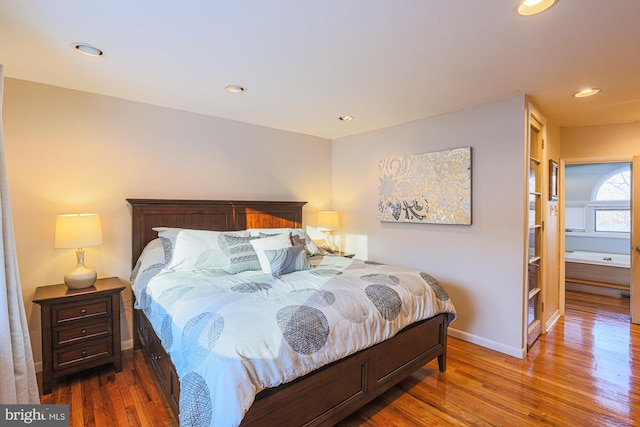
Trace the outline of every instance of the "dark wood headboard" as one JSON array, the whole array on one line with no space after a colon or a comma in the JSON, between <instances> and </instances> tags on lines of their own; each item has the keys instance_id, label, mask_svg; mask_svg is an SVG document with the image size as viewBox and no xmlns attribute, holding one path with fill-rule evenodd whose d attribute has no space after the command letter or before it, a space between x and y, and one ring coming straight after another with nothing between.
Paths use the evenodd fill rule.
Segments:
<instances>
[{"instance_id":1,"label":"dark wood headboard","mask_svg":"<svg viewBox=\"0 0 640 427\"><path fill-rule=\"evenodd\" d=\"M132 266L136 262L146 244L157 237L157 233L151 229L155 227L168 227L226 231L242 230L249 228L300 228L302 224L302 208L307 202L293 201L240 201L218 200L174 200L152 199L126 199L132 208Z\"/></svg>"}]
</instances>

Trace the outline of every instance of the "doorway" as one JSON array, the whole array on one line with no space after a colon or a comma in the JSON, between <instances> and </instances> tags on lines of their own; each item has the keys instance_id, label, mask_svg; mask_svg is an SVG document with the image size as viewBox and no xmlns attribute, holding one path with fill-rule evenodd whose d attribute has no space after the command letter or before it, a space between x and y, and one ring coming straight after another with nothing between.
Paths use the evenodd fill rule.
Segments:
<instances>
[{"instance_id":1,"label":"doorway","mask_svg":"<svg viewBox=\"0 0 640 427\"><path fill-rule=\"evenodd\" d=\"M562 237L564 252L564 279L561 283L566 291L577 291L592 294L630 300L632 287L631 260L633 253L631 241L633 216L632 191L632 163L628 160L602 161L591 160L562 161L563 190L562 222L564 229ZM564 298L562 298L562 311L564 312Z\"/></svg>"}]
</instances>

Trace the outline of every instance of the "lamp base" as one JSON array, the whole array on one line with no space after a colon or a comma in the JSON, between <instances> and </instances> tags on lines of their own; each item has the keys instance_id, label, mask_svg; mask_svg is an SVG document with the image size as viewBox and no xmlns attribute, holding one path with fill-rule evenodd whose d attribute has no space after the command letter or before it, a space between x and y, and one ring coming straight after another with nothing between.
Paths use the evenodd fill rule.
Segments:
<instances>
[{"instance_id":1,"label":"lamp base","mask_svg":"<svg viewBox=\"0 0 640 427\"><path fill-rule=\"evenodd\" d=\"M78 264L75 269L71 271L64 276L64 282L69 289L84 289L93 286L97 278L97 274L95 270L87 269L84 265L84 250L77 250L76 255Z\"/></svg>"},{"instance_id":2,"label":"lamp base","mask_svg":"<svg viewBox=\"0 0 640 427\"><path fill-rule=\"evenodd\" d=\"M64 282L69 289L84 289L93 286L97 278L97 273L94 271L92 271L83 275L79 275L71 272L64 276Z\"/></svg>"}]
</instances>

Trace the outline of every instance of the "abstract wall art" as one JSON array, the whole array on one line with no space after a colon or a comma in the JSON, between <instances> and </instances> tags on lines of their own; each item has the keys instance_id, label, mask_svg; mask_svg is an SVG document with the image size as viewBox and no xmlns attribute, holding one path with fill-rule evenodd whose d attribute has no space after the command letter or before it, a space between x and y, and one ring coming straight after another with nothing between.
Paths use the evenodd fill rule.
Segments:
<instances>
[{"instance_id":1,"label":"abstract wall art","mask_svg":"<svg viewBox=\"0 0 640 427\"><path fill-rule=\"evenodd\" d=\"M379 217L382 222L398 222L471 225L471 146L441 151L398 157L380 161L378 166L379 174Z\"/></svg>"}]
</instances>

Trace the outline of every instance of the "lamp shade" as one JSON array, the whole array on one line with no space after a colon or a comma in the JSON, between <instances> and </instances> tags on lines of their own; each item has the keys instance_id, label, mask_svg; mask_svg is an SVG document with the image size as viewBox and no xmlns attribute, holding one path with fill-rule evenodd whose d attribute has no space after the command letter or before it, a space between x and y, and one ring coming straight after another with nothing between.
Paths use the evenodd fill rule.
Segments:
<instances>
[{"instance_id":1,"label":"lamp shade","mask_svg":"<svg viewBox=\"0 0 640 427\"><path fill-rule=\"evenodd\" d=\"M322 211L318 213L318 220L317 224L318 228L327 231L339 230L339 217L337 211Z\"/></svg>"},{"instance_id":2,"label":"lamp shade","mask_svg":"<svg viewBox=\"0 0 640 427\"><path fill-rule=\"evenodd\" d=\"M56 220L55 239L54 246L57 248L76 248L78 249L100 245L103 241L100 219L98 214L67 214L63 215L58 215Z\"/></svg>"}]
</instances>

